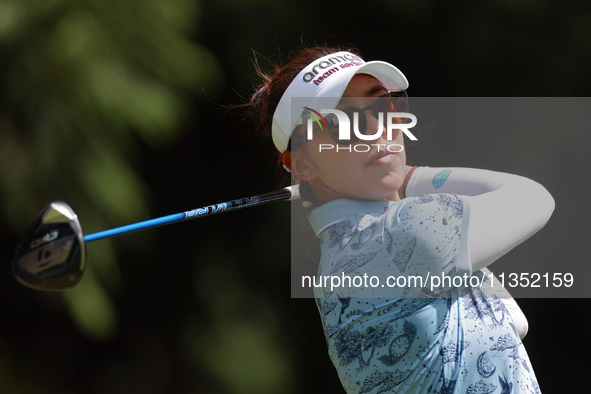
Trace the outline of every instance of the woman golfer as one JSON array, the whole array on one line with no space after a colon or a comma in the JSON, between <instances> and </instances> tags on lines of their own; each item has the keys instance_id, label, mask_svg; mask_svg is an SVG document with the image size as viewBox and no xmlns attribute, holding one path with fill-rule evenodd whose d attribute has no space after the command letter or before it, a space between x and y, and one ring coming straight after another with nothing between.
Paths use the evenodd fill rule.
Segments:
<instances>
[{"instance_id":1,"label":"woman golfer","mask_svg":"<svg viewBox=\"0 0 591 394\"><path fill-rule=\"evenodd\" d=\"M407 80L399 70L390 64L378 61L366 62L353 52L330 48L304 49L284 67L278 67L251 99L248 108L263 135L272 138L284 165L299 182L302 196L313 206L308 218L321 243L321 259L314 291L331 358L347 393L504 393L540 393L539 387L528 356L521 341L527 330L527 322L513 299L501 291L500 285L486 267L545 226L554 208L554 200L544 187L524 177L478 169L407 167L403 136L413 137L405 124L413 119L407 115L406 98Z\"/></svg>"}]
</instances>

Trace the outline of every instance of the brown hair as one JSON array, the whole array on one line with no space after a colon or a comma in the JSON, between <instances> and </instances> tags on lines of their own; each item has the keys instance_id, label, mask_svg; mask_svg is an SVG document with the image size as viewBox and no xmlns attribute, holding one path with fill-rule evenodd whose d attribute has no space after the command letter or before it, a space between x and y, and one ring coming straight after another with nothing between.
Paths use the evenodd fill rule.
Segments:
<instances>
[{"instance_id":1,"label":"brown hair","mask_svg":"<svg viewBox=\"0 0 591 394\"><path fill-rule=\"evenodd\" d=\"M282 96L295 77L308 65L318 59L331 54L342 51L347 51L359 56L356 49L348 47L328 47L319 46L310 48L303 48L293 54L292 58L286 65L282 66L275 64L271 73L266 74L257 69L258 73L263 82L257 89L249 101L243 105L247 110L248 117L256 128L258 134L271 141L272 141L272 122L274 113ZM300 194L305 201L316 202L316 198L308 181L300 180ZM282 164L281 152L276 151L276 159L280 168Z\"/></svg>"}]
</instances>

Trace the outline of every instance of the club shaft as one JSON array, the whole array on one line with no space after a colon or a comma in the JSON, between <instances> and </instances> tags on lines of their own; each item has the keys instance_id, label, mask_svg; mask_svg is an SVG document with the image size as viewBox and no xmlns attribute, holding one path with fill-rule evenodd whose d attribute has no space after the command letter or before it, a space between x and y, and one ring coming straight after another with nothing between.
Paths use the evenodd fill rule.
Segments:
<instances>
[{"instance_id":1,"label":"club shaft","mask_svg":"<svg viewBox=\"0 0 591 394\"><path fill-rule=\"evenodd\" d=\"M292 198L292 189L288 187L282 190L255 196L207 206L202 208L197 208L192 210L148 220L120 227L91 234L84 236L84 241L88 243L97 240L160 226L182 221L229 211L277 201L288 200Z\"/></svg>"}]
</instances>

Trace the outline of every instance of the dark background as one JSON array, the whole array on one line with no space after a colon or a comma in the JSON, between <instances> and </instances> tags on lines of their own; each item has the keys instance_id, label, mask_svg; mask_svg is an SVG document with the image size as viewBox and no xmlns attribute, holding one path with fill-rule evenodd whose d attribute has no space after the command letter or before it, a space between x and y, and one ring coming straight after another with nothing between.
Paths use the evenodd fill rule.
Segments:
<instances>
[{"instance_id":1,"label":"dark background","mask_svg":"<svg viewBox=\"0 0 591 394\"><path fill-rule=\"evenodd\" d=\"M0 258L5 263L0 271L0 392L16 393L343 393L328 356L314 300L290 298L290 208L283 202L88 244L88 269L78 287L61 293L42 293L20 286L11 275L10 259L22 233L44 205L57 198L66 201L76 210L86 233L276 189L288 183L273 161L274 146L253 135L239 111L228 108L247 99L258 83L254 58L262 70L270 70L272 63L286 63L291 50L304 46L354 44L367 60L386 60L398 66L410 80L409 94L418 97L587 97L591 91L591 4L585 1L528 0L458 1L289 2L285 1L98 0L37 2L0 0ZM589 193L588 128L566 126L550 133L528 128L515 136L473 134L470 139L424 133L421 143L408 147L409 164L486 168L528 176L546 186L556 199L555 215L541 232L509 254L504 261L548 261L586 273L589 257L586 225L590 218L585 198ZM588 299L519 299L531 327L524 341L543 393L586 392L589 386Z\"/></svg>"}]
</instances>

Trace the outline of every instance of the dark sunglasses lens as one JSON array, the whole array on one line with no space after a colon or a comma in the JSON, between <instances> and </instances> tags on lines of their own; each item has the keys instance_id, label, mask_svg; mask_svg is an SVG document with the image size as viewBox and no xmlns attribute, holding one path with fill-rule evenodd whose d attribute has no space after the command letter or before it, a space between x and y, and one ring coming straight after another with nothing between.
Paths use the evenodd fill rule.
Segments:
<instances>
[{"instance_id":1,"label":"dark sunglasses lens","mask_svg":"<svg viewBox=\"0 0 591 394\"><path fill-rule=\"evenodd\" d=\"M339 124L337 116L333 114L329 114L325 119L329 130L335 129L338 130Z\"/></svg>"},{"instance_id":2,"label":"dark sunglasses lens","mask_svg":"<svg viewBox=\"0 0 591 394\"><path fill-rule=\"evenodd\" d=\"M401 96L397 93L390 93L389 95L383 96L379 98L375 108L376 112L408 112L408 103L406 97Z\"/></svg>"},{"instance_id":3,"label":"dark sunglasses lens","mask_svg":"<svg viewBox=\"0 0 591 394\"><path fill-rule=\"evenodd\" d=\"M398 113L399 112L408 112L409 110L408 100L407 96L396 96L391 99L394 101L394 105Z\"/></svg>"},{"instance_id":4,"label":"dark sunglasses lens","mask_svg":"<svg viewBox=\"0 0 591 394\"><path fill-rule=\"evenodd\" d=\"M355 135L354 130L354 123L356 118L358 119L357 123L359 128L359 133L365 133L366 127L366 119L364 114L354 108L345 108L340 110L345 113L349 120L350 130L349 134L351 138L345 139L340 139L339 127L338 118L331 114L329 123L328 116L326 119L329 127L329 131L331 136L336 143L344 145L349 145L359 140L359 138Z\"/></svg>"},{"instance_id":5,"label":"dark sunglasses lens","mask_svg":"<svg viewBox=\"0 0 591 394\"><path fill-rule=\"evenodd\" d=\"M350 139L339 139L339 127L338 118L334 115L329 115L326 119L331 137L339 144L348 145L355 143L359 140L354 131L355 125L358 125L358 131L362 134L367 133L367 126L366 115L359 108L349 107L341 109L347 116L350 122ZM374 116L379 119L380 112L385 125L387 122L387 113L396 112L408 112L409 108L406 92L391 92L378 98L372 106L365 108L367 110L373 107Z\"/></svg>"},{"instance_id":6,"label":"dark sunglasses lens","mask_svg":"<svg viewBox=\"0 0 591 394\"><path fill-rule=\"evenodd\" d=\"M342 111L344 111L348 118L350 122L350 134L351 138L348 140L342 142L349 144L353 143L359 140L355 133L355 127L357 127L358 133L365 134L367 128L366 125L366 118L365 114L356 108L346 108Z\"/></svg>"}]
</instances>

